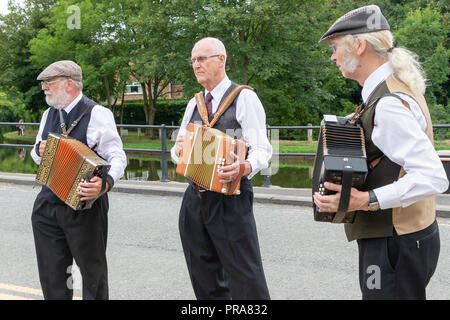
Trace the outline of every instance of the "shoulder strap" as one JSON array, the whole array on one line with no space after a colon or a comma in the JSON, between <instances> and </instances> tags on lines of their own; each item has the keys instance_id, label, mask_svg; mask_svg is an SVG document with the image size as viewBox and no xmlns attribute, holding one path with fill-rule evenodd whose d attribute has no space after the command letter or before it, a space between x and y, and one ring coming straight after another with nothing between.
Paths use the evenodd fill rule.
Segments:
<instances>
[{"instance_id":1,"label":"shoulder strap","mask_svg":"<svg viewBox=\"0 0 450 320\"><path fill-rule=\"evenodd\" d=\"M79 122L83 116L88 112L91 107L94 107L90 105L88 105L78 118L72 122L71 126L68 130L64 132L64 133L67 137Z\"/></svg>"},{"instance_id":2,"label":"shoulder strap","mask_svg":"<svg viewBox=\"0 0 450 320\"><path fill-rule=\"evenodd\" d=\"M389 96L394 97L400 100L404 106L410 109L410 107L408 103L395 93L387 93L378 96L374 99L367 105L362 104L364 105L359 106L350 120L350 122L354 122L360 118L364 112L365 112L372 107L376 105L379 101L381 99Z\"/></svg>"},{"instance_id":3,"label":"shoulder strap","mask_svg":"<svg viewBox=\"0 0 450 320\"><path fill-rule=\"evenodd\" d=\"M206 126L210 127L209 123L208 116L205 103L203 91L196 94L195 95L197 109L203 121Z\"/></svg>"},{"instance_id":4,"label":"shoulder strap","mask_svg":"<svg viewBox=\"0 0 450 320\"><path fill-rule=\"evenodd\" d=\"M209 127L213 127L220 117L228 108L238 95L242 89L247 89L254 90L253 88L247 85L240 85L233 89L233 90L225 99L219 107L218 111L215 114L210 124L209 122L206 109L206 104L205 104L203 92L200 92L195 95L195 97L197 104L197 108L200 115L204 123Z\"/></svg>"}]
</instances>

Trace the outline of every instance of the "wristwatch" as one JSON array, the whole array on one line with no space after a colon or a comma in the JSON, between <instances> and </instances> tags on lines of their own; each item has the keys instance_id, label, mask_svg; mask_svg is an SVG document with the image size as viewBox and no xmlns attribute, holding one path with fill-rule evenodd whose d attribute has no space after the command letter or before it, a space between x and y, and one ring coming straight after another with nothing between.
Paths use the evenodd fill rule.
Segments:
<instances>
[{"instance_id":1,"label":"wristwatch","mask_svg":"<svg viewBox=\"0 0 450 320\"><path fill-rule=\"evenodd\" d=\"M379 205L378 200L373 190L369 190L369 199L368 210L371 211L377 211L380 209Z\"/></svg>"}]
</instances>

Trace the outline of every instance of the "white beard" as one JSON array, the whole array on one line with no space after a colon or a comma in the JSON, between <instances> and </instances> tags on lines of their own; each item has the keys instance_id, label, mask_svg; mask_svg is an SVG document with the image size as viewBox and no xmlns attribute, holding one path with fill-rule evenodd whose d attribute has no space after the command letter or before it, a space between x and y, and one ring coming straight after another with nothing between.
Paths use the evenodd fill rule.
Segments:
<instances>
[{"instance_id":1,"label":"white beard","mask_svg":"<svg viewBox=\"0 0 450 320\"><path fill-rule=\"evenodd\" d=\"M352 54L348 53L343 58L343 65L347 72L351 74L353 74L356 70L359 65L359 62Z\"/></svg>"},{"instance_id":2,"label":"white beard","mask_svg":"<svg viewBox=\"0 0 450 320\"><path fill-rule=\"evenodd\" d=\"M48 105L53 107L57 109L62 109L69 105L70 103L70 96L65 93L61 86L60 86L56 92L52 94L46 94L46 95L45 99Z\"/></svg>"}]
</instances>

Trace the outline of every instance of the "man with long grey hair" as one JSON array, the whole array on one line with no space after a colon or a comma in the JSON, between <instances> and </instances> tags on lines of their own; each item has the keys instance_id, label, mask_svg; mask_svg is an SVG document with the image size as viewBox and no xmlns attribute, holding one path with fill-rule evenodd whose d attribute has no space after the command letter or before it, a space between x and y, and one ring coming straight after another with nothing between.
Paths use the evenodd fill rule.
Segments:
<instances>
[{"instance_id":1,"label":"man with long grey hair","mask_svg":"<svg viewBox=\"0 0 450 320\"><path fill-rule=\"evenodd\" d=\"M331 60L335 62L344 77L355 80L362 86L363 103L352 116L363 126L366 145L367 162L369 169L364 185L358 190L352 187L348 211L356 211L354 224L344 224L348 241L357 240L359 252L359 278L363 299L426 299L426 287L436 268L440 249L439 231L435 211L435 195L448 189L448 181L443 166L433 146L432 124L427 104L423 96L426 87L425 78L415 55L406 49L395 47L389 25L378 6L372 5L354 10L339 18L321 38L319 43L328 43L332 52ZM333 195L314 194L314 203L324 212L336 212L339 205L341 186L327 181L325 188L338 192Z\"/></svg>"}]
</instances>

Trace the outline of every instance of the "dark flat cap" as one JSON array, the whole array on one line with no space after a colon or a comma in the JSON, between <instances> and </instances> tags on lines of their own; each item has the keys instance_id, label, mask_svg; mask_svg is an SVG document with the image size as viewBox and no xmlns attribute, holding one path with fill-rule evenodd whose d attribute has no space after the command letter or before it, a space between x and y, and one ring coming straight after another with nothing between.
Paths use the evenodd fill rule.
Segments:
<instances>
[{"instance_id":1,"label":"dark flat cap","mask_svg":"<svg viewBox=\"0 0 450 320\"><path fill-rule=\"evenodd\" d=\"M82 81L82 71L80 66L74 62L69 60L64 60L55 62L50 65L43 71L38 75L37 80L44 80L60 76L68 77L76 81Z\"/></svg>"},{"instance_id":2,"label":"dark flat cap","mask_svg":"<svg viewBox=\"0 0 450 320\"><path fill-rule=\"evenodd\" d=\"M326 33L320 38L319 43L325 43L331 40L332 37L342 35L366 33L384 30L390 30L390 27L386 19L381 12L380 8L375 5L369 5L353 10L336 20Z\"/></svg>"}]
</instances>

